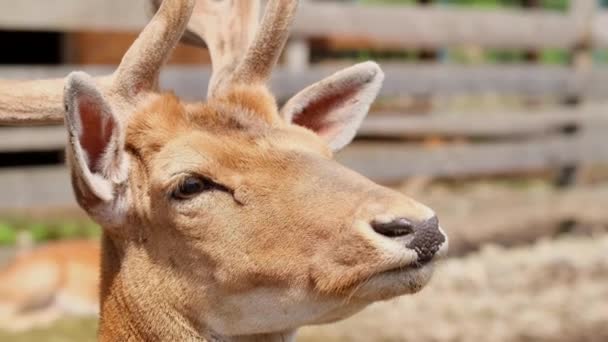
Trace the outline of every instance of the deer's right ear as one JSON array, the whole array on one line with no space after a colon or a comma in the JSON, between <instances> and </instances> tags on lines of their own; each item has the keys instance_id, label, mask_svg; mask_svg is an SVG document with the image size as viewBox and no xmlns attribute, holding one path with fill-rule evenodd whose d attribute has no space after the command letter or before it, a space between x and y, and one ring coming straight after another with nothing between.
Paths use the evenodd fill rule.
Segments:
<instances>
[{"instance_id":1,"label":"deer's right ear","mask_svg":"<svg viewBox=\"0 0 608 342\"><path fill-rule=\"evenodd\" d=\"M124 133L120 122L113 112L110 104L105 101L103 96L96 86L94 80L86 74L81 72L74 72L68 76L64 94L64 99L66 111L66 124L69 136L68 149L68 159L71 164L72 180L74 189L81 204L87 209L102 203L109 203L115 199L117 185L125 182L128 175L127 162L124 150Z\"/></svg>"},{"instance_id":2,"label":"deer's right ear","mask_svg":"<svg viewBox=\"0 0 608 342\"><path fill-rule=\"evenodd\" d=\"M365 62L340 71L325 79L310 86L297 94L288 101L281 110L281 114L286 121L311 129L326 141L335 152L350 143L376 97L381 87L384 75L378 64L371 62Z\"/></svg>"}]
</instances>

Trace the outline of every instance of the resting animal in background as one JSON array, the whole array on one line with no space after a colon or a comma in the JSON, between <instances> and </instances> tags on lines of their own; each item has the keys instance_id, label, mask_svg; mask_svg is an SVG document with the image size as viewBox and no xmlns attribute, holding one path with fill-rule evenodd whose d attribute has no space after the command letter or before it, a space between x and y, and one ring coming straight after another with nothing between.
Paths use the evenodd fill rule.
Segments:
<instances>
[{"instance_id":1,"label":"resting animal in background","mask_svg":"<svg viewBox=\"0 0 608 342\"><path fill-rule=\"evenodd\" d=\"M66 241L53 243L37 248L17 257L0 270L0 329L11 331L20 331L49 324L59 318L66 316L88 316L97 314L99 310L99 274L100 252L99 243L94 241Z\"/></svg>"},{"instance_id":2,"label":"resting animal in background","mask_svg":"<svg viewBox=\"0 0 608 342\"><path fill-rule=\"evenodd\" d=\"M67 154L77 201L103 228L101 274L100 339L104 341L151 340L176 341L292 341L299 326L331 322L346 318L374 302L420 291L431 278L434 260L445 252L448 244L433 210L399 193L376 184L333 161L333 154L350 142L382 85L383 74L378 65L369 61L344 70L299 92L280 109L266 84L285 43L297 5L295 0L270 0L258 29L259 1L197 1L189 0L166 0L129 50L114 75L94 79L78 71L65 80L43 81L12 85L12 92L22 95L6 105L12 96L0 95L0 107L13 109L6 121L26 123L44 122L65 108L69 140ZM205 40L214 62L207 102L188 103L157 89L159 70L184 33L194 9L189 31Z\"/></svg>"}]
</instances>

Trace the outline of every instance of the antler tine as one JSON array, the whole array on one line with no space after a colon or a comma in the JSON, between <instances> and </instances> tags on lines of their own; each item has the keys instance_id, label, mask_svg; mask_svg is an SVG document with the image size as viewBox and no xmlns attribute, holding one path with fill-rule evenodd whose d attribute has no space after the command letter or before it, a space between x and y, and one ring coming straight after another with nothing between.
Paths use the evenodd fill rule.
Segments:
<instances>
[{"instance_id":1,"label":"antler tine","mask_svg":"<svg viewBox=\"0 0 608 342\"><path fill-rule=\"evenodd\" d=\"M53 80L31 81L0 81L0 124L7 125L29 125L58 124L63 123L64 117L63 100L62 102L64 79L51 79Z\"/></svg>"},{"instance_id":2,"label":"antler tine","mask_svg":"<svg viewBox=\"0 0 608 342\"><path fill-rule=\"evenodd\" d=\"M216 12L214 18L217 22L210 21L204 26L200 25L198 32L204 29L202 36L207 44L212 58L213 68L213 73L209 85L208 95L211 97L218 91L222 84L226 84L242 59L254 38L255 33L257 29L260 4L260 0L253 0L251 1L233 1L229 4L231 8L224 7L220 13ZM193 28L196 28L196 22L193 22ZM210 10L206 13L213 14Z\"/></svg>"},{"instance_id":3,"label":"antler tine","mask_svg":"<svg viewBox=\"0 0 608 342\"><path fill-rule=\"evenodd\" d=\"M188 26L188 30L184 40L197 45L203 45L201 38L210 50L213 66L213 73L209 84L208 97L214 97L233 83L263 83L267 81L280 55L288 36L290 27L298 4L298 0L270 0L267 5L260 29L257 29L260 0L232 0L228 1L198 0L193 15ZM151 0L154 6L158 7L162 0Z\"/></svg>"},{"instance_id":4,"label":"antler tine","mask_svg":"<svg viewBox=\"0 0 608 342\"><path fill-rule=\"evenodd\" d=\"M232 82L241 83L264 83L270 78L271 73L279 58L289 35L289 31L298 5L298 0L270 0L267 5L263 19L259 30L247 53L235 71L232 77Z\"/></svg>"},{"instance_id":5,"label":"antler tine","mask_svg":"<svg viewBox=\"0 0 608 342\"><path fill-rule=\"evenodd\" d=\"M201 46L207 46L211 55L213 72L209 85L208 96L212 97L220 85L227 81L245 55L257 29L260 0L226 0L222 1L212 0L196 0L195 8L186 33L181 41ZM151 4L155 9L159 7L163 0L151 0Z\"/></svg>"},{"instance_id":6,"label":"antler tine","mask_svg":"<svg viewBox=\"0 0 608 342\"><path fill-rule=\"evenodd\" d=\"M114 74L114 89L121 97L129 99L145 90L155 90L158 86L158 77L161 69L182 36L190 19L194 5L194 0L164 0L159 9L124 56L118 68Z\"/></svg>"}]
</instances>

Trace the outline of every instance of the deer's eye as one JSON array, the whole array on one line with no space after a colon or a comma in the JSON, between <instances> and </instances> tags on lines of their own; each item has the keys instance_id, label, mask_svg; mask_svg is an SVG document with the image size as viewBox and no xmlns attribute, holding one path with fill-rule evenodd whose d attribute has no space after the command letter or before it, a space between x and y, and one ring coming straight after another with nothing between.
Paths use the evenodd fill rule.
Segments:
<instances>
[{"instance_id":1,"label":"deer's eye","mask_svg":"<svg viewBox=\"0 0 608 342\"><path fill-rule=\"evenodd\" d=\"M204 179L199 177L190 176L181 181L178 187L173 191L172 196L174 199L183 200L190 199L194 197L203 192L212 188L212 184Z\"/></svg>"}]
</instances>

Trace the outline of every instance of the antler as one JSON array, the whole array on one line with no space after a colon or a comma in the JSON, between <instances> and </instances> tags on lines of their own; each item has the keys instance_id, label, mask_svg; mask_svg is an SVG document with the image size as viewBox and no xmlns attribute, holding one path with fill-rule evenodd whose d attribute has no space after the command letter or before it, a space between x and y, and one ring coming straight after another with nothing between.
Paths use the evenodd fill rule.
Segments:
<instances>
[{"instance_id":1,"label":"antler","mask_svg":"<svg viewBox=\"0 0 608 342\"><path fill-rule=\"evenodd\" d=\"M63 95L64 79L53 79L51 80L27 81L0 81L0 124L13 125L26 125L57 124L62 123L64 118Z\"/></svg>"},{"instance_id":2,"label":"antler","mask_svg":"<svg viewBox=\"0 0 608 342\"><path fill-rule=\"evenodd\" d=\"M116 71L111 76L103 76L96 79L101 89L117 102L116 106L133 105L144 93L157 90L160 69L183 34L194 7L194 0L166 0L160 7L156 14L144 29L125 55ZM63 122L64 113L63 102L63 95L64 79L43 80L15 82L4 81L0 82L0 124L26 125Z\"/></svg>"},{"instance_id":3,"label":"antler","mask_svg":"<svg viewBox=\"0 0 608 342\"><path fill-rule=\"evenodd\" d=\"M188 32L185 37L188 42L202 45L200 38L205 42L210 51L213 65L213 74L210 81L208 93L209 97L216 96L232 84L245 83L264 83L269 79L271 72L277 61L288 37L290 27L298 4L297 0L269 0L262 22L258 31L258 14L260 6L260 0L227 0L223 1L203 0L197 0L193 15L188 26ZM153 5L157 7L163 0L151 0ZM200 37L199 41L192 37Z\"/></svg>"},{"instance_id":4,"label":"antler","mask_svg":"<svg viewBox=\"0 0 608 342\"><path fill-rule=\"evenodd\" d=\"M126 53L114 75L113 85L116 91L125 99L145 91L157 90L160 70L181 38L191 16L194 5L194 0L166 0Z\"/></svg>"},{"instance_id":5,"label":"antler","mask_svg":"<svg viewBox=\"0 0 608 342\"><path fill-rule=\"evenodd\" d=\"M273 69L283 49L288 37L291 24L298 4L298 0L271 0L267 5L266 11L261 26L245 57L238 66L233 75L233 82L238 83L250 83L248 82L262 83L266 82L270 77Z\"/></svg>"}]
</instances>

